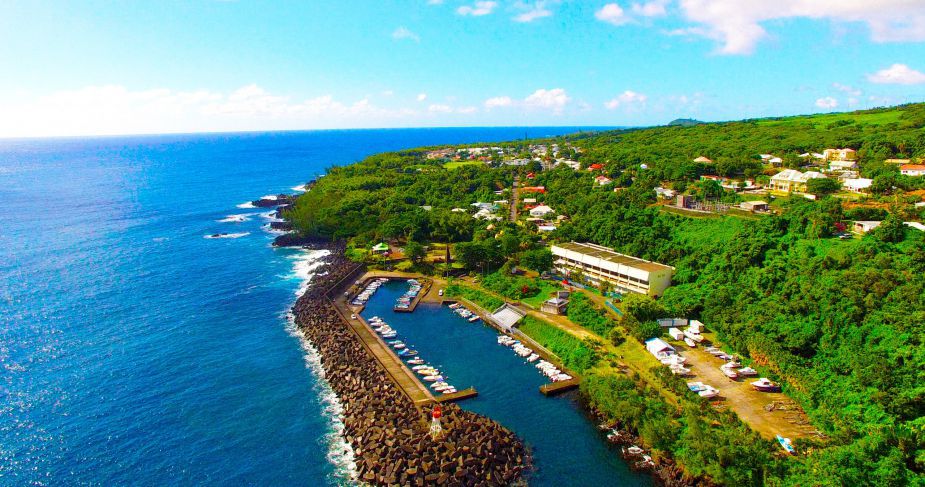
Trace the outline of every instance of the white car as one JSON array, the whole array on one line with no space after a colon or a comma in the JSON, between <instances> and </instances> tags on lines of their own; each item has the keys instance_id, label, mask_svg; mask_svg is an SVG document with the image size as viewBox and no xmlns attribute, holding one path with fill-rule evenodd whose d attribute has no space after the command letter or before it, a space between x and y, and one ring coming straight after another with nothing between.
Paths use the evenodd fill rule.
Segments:
<instances>
[{"instance_id":1,"label":"white car","mask_svg":"<svg viewBox=\"0 0 925 487\"><path fill-rule=\"evenodd\" d=\"M438 296L443 296L444 294L444 290L442 289L441 288L438 292Z\"/></svg>"},{"instance_id":2,"label":"white car","mask_svg":"<svg viewBox=\"0 0 925 487\"><path fill-rule=\"evenodd\" d=\"M355 320L358 317L354 314L351 314L350 318Z\"/></svg>"}]
</instances>

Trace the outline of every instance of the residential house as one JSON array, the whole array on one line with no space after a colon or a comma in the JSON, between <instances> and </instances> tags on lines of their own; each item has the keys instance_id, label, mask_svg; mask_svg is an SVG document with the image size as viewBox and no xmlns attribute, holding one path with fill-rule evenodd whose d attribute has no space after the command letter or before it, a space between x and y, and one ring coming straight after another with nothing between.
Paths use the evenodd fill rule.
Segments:
<instances>
[{"instance_id":1,"label":"residential house","mask_svg":"<svg viewBox=\"0 0 925 487\"><path fill-rule=\"evenodd\" d=\"M660 296L671 284L671 279L674 271L673 267L618 253L609 248L589 243L570 242L551 246L551 250L555 260L554 264L557 270L567 276L578 271L592 284L598 285L602 282L610 282L620 293L633 292L653 296Z\"/></svg>"},{"instance_id":2,"label":"residential house","mask_svg":"<svg viewBox=\"0 0 925 487\"><path fill-rule=\"evenodd\" d=\"M604 169L602 165L597 163L592 163L588 168L589 171L600 170Z\"/></svg>"},{"instance_id":3,"label":"residential house","mask_svg":"<svg viewBox=\"0 0 925 487\"><path fill-rule=\"evenodd\" d=\"M675 197L676 193L674 190L662 187L656 187L654 190L657 196L658 197L664 199L671 199Z\"/></svg>"},{"instance_id":4,"label":"residential house","mask_svg":"<svg viewBox=\"0 0 925 487\"><path fill-rule=\"evenodd\" d=\"M612 180L606 176L602 175L598 175L595 179L598 185L604 186L605 185L609 184L613 181Z\"/></svg>"},{"instance_id":5,"label":"residential house","mask_svg":"<svg viewBox=\"0 0 925 487\"><path fill-rule=\"evenodd\" d=\"M917 164L908 164L900 166L900 173L907 176L925 176L925 165Z\"/></svg>"},{"instance_id":6,"label":"residential house","mask_svg":"<svg viewBox=\"0 0 925 487\"><path fill-rule=\"evenodd\" d=\"M794 169L786 169L771 177L768 189L775 191L801 193L806 192L807 188L807 182L811 179L827 177L819 172L811 171L804 173Z\"/></svg>"},{"instance_id":7,"label":"residential house","mask_svg":"<svg viewBox=\"0 0 925 487\"><path fill-rule=\"evenodd\" d=\"M783 162L782 158L774 156L767 160L767 162L775 166L781 166Z\"/></svg>"},{"instance_id":8,"label":"residential house","mask_svg":"<svg viewBox=\"0 0 925 487\"><path fill-rule=\"evenodd\" d=\"M532 217L536 217L541 218L546 216L549 214L555 212L552 208L546 205L539 205L529 210L529 212Z\"/></svg>"},{"instance_id":9,"label":"residential house","mask_svg":"<svg viewBox=\"0 0 925 487\"><path fill-rule=\"evenodd\" d=\"M829 162L829 171L843 171L856 169L858 166L857 161L853 160L837 160Z\"/></svg>"},{"instance_id":10,"label":"residential house","mask_svg":"<svg viewBox=\"0 0 925 487\"><path fill-rule=\"evenodd\" d=\"M846 148L840 149L825 149L823 152L824 159L829 162L834 161L852 161L857 160L857 154L854 149Z\"/></svg>"},{"instance_id":11,"label":"residential house","mask_svg":"<svg viewBox=\"0 0 925 487\"><path fill-rule=\"evenodd\" d=\"M853 232L862 234L866 233L876 228L881 225L882 221L855 221L853 225Z\"/></svg>"},{"instance_id":12,"label":"residential house","mask_svg":"<svg viewBox=\"0 0 925 487\"><path fill-rule=\"evenodd\" d=\"M915 229L921 231L925 232L925 227L922 223L916 222L904 222L904 225Z\"/></svg>"},{"instance_id":13,"label":"residential house","mask_svg":"<svg viewBox=\"0 0 925 487\"><path fill-rule=\"evenodd\" d=\"M887 159L883 161L885 162L883 163L890 164L897 164L901 165L913 163L910 159Z\"/></svg>"},{"instance_id":14,"label":"residential house","mask_svg":"<svg viewBox=\"0 0 925 487\"><path fill-rule=\"evenodd\" d=\"M544 186L535 186L531 187L524 187L520 188L520 192L523 193L538 193L543 194L547 191L546 190Z\"/></svg>"},{"instance_id":15,"label":"residential house","mask_svg":"<svg viewBox=\"0 0 925 487\"><path fill-rule=\"evenodd\" d=\"M710 159L704 156L699 156L692 161L694 162L708 164L712 163L714 162Z\"/></svg>"},{"instance_id":16,"label":"residential house","mask_svg":"<svg viewBox=\"0 0 925 487\"><path fill-rule=\"evenodd\" d=\"M845 190L857 193L864 193L868 192L872 184L873 180L868 178L850 178L843 181L843 187Z\"/></svg>"},{"instance_id":17,"label":"residential house","mask_svg":"<svg viewBox=\"0 0 925 487\"><path fill-rule=\"evenodd\" d=\"M523 201L524 204L533 204L537 203L537 199L535 198L524 198Z\"/></svg>"},{"instance_id":18,"label":"residential house","mask_svg":"<svg viewBox=\"0 0 925 487\"><path fill-rule=\"evenodd\" d=\"M550 224L546 224L542 225L538 225L536 229L540 232L552 232L556 230L558 228L554 225Z\"/></svg>"}]
</instances>

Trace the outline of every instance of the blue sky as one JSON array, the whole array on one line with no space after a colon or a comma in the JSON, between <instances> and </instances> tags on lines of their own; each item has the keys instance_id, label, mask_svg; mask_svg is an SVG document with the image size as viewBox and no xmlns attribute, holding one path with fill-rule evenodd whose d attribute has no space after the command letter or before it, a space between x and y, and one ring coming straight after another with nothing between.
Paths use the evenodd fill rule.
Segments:
<instances>
[{"instance_id":1,"label":"blue sky","mask_svg":"<svg viewBox=\"0 0 925 487\"><path fill-rule=\"evenodd\" d=\"M424 0L253 1L57 2L7 0L0 5L0 113L0 136L29 136L330 128L508 125L651 125L682 117L715 120L845 110L925 100L925 2L913 0L745 0L488 1Z\"/></svg>"}]
</instances>

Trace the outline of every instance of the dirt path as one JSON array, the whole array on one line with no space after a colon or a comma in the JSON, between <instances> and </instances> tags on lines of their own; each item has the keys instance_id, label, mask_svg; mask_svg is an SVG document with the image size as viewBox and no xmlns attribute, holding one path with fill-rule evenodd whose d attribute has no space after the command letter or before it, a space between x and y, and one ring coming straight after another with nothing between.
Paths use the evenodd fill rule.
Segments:
<instances>
[{"instance_id":1,"label":"dirt path","mask_svg":"<svg viewBox=\"0 0 925 487\"><path fill-rule=\"evenodd\" d=\"M516 222L518 218L519 189L519 177L515 176L512 186L512 194L510 202L510 218L511 222Z\"/></svg>"}]
</instances>

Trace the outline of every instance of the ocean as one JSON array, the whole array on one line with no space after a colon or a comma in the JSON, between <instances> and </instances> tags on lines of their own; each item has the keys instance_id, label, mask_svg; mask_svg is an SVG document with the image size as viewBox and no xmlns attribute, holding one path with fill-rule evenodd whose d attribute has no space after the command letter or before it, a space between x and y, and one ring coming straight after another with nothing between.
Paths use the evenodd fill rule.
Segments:
<instances>
[{"instance_id":1,"label":"ocean","mask_svg":"<svg viewBox=\"0 0 925 487\"><path fill-rule=\"evenodd\" d=\"M0 140L0 376L0 485L127 484L137 485L214 484L338 485L348 482L350 462L338 440L337 402L324 382L315 354L292 327L287 311L316 269L321 253L272 248L267 210L249 208L244 204L265 194L288 192L335 165L347 164L373 153L425 145L497 141L575 132L577 127L362 130L15 140ZM228 233L237 238L206 239L215 233Z\"/></svg>"}]
</instances>

